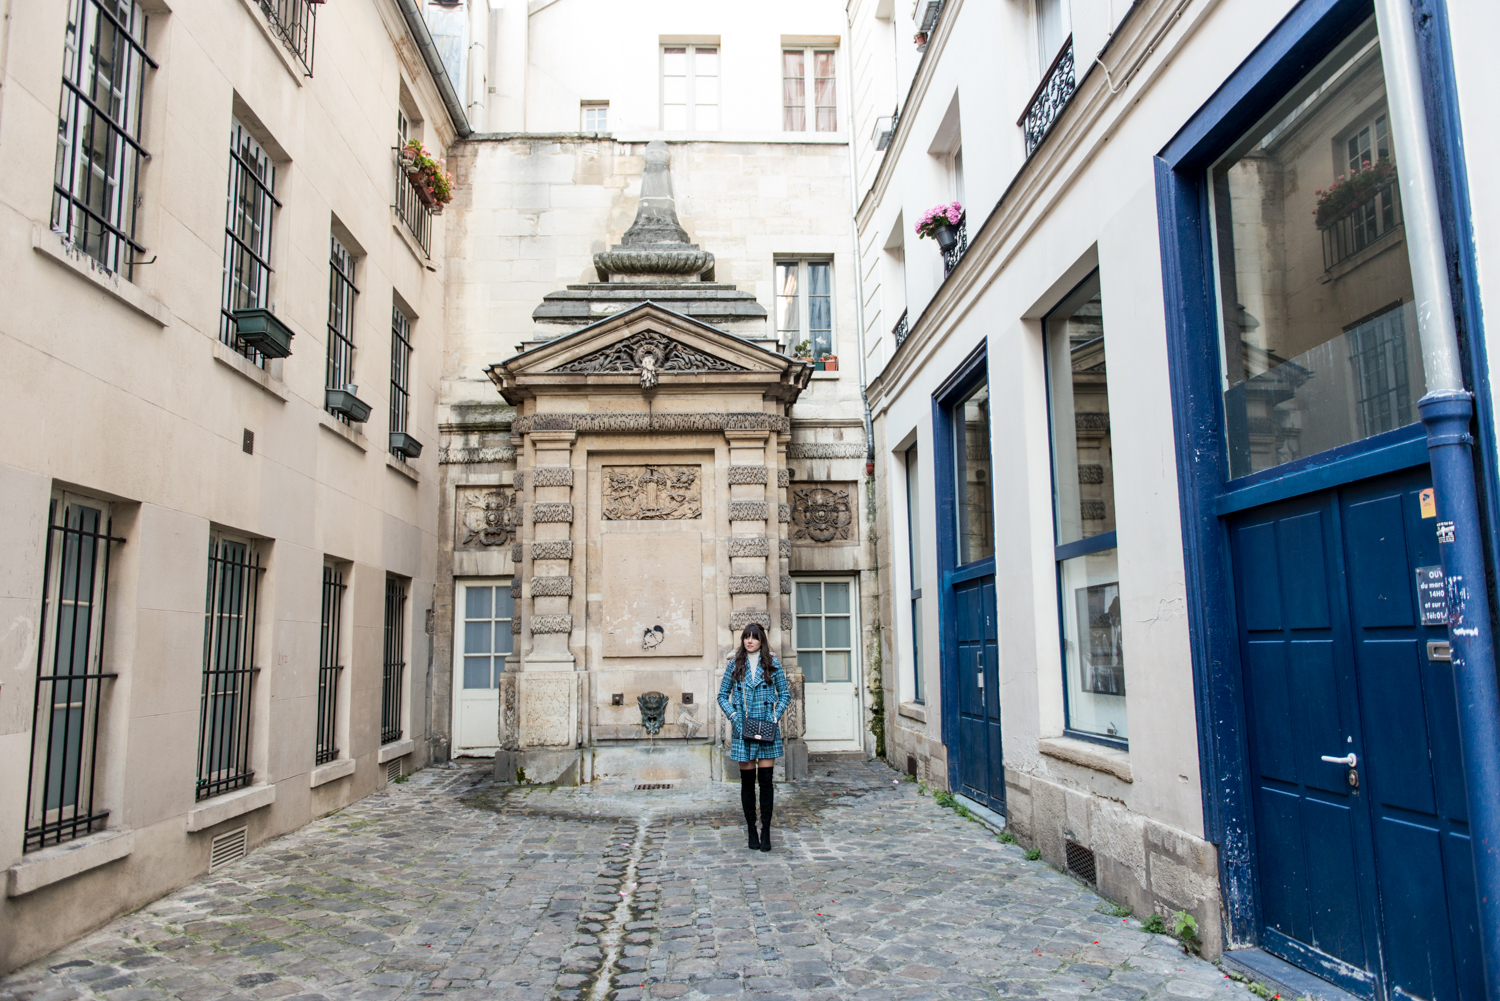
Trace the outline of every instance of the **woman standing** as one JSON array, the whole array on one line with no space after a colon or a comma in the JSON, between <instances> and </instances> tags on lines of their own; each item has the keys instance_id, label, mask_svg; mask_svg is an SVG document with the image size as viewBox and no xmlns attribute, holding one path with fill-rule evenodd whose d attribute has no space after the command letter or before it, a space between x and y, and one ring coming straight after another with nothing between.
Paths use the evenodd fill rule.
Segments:
<instances>
[{"instance_id":1,"label":"woman standing","mask_svg":"<svg viewBox=\"0 0 1500 1001\"><path fill-rule=\"evenodd\" d=\"M718 698L719 707L730 720L734 730L730 757L741 765L742 804L748 828L748 848L770 851L770 828L774 799L772 776L774 760L784 754L779 719L791 701L789 686L779 661L767 648L766 630L758 623L751 622L742 631L740 646L725 670ZM755 794L757 777L760 791L761 829L757 836Z\"/></svg>"}]
</instances>

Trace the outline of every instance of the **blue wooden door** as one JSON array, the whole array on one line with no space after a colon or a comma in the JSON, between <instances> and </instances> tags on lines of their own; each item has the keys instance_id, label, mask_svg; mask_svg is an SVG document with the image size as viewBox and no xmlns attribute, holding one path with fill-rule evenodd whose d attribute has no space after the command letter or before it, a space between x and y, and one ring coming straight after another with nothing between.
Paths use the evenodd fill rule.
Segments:
<instances>
[{"instance_id":1,"label":"blue wooden door","mask_svg":"<svg viewBox=\"0 0 1500 1001\"><path fill-rule=\"evenodd\" d=\"M1452 676L1447 662L1429 658L1428 641L1446 641L1444 625L1423 625L1419 573L1439 565L1433 519L1422 517L1421 492L1431 484L1426 468L1291 500L1240 515L1229 524L1235 573L1254 814L1261 945L1360 996L1387 1001L1407 997L1446 1001L1478 1001L1482 996L1471 858L1464 809Z\"/></svg>"},{"instance_id":2,"label":"blue wooden door","mask_svg":"<svg viewBox=\"0 0 1500 1001\"><path fill-rule=\"evenodd\" d=\"M999 692L995 586L993 575L956 585L954 594L957 617L957 649L959 710L958 759L959 787L963 794L1000 813L1004 812L1005 797Z\"/></svg>"}]
</instances>

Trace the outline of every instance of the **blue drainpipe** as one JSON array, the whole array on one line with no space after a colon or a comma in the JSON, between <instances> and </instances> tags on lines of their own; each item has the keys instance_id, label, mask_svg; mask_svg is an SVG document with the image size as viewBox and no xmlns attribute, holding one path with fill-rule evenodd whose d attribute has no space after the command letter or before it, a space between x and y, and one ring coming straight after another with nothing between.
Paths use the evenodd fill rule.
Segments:
<instances>
[{"instance_id":1,"label":"blue drainpipe","mask_svg":"<svg viewBox=\"0 0 1500 1001\"><path fill-rule=\"evenodd\" d=\"M1438 546L1446 581L1449 635L1474 868L1486 993L1489 1001L1500 1001L1500 709L1481 523L1478 512L1470 428L1474 396L1464 388L1439 215L1411 0L1375 0L1387 94L1392 120L1415 301L1428 392L1417 405L1426 430L1436 499Z\"/></svg>"}]
</instances>

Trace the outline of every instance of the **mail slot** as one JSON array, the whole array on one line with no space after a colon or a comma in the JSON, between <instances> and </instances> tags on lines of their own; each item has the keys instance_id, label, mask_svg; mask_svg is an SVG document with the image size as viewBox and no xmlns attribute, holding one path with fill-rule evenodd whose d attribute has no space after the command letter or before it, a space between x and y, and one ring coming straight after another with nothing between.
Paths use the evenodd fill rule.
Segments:
<instances>
[{"instance_id":1,"label":"mail slot","mask_svg":"<svg viewBox=\"0 0 1500 1001\"><path fill-rule=\"evenodd\" d=\"M1427 641L1427 660L1435 662L1451 662L1450 642L1446 641Z\"/></svg>"}]
</instances>

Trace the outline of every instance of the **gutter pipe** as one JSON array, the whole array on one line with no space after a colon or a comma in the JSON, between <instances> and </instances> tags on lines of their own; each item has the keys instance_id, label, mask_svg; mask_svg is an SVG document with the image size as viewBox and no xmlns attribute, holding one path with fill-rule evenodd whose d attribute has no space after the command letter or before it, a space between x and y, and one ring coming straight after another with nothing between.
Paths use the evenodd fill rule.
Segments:
<instances>
[{"instance_id":1,"label":"gutter pipe","mask_svg":"<svg viewBox=\"0 0 1500 1001\"><path fill-rule=\"evenodd\" d=\"M459 138L468 138L474 131L468 122L463 104L448 75L439 55L427 25L417 5L417 0L395 0L422 56L424 62L435 81L450 119L456 130Z\"/></svg>"},{"instance_id":2,"label":"gutter pipe","mask_svg":"<svg viewBox=\"0 0 1500 1001\"><path fill-rule=\"evenodd\" d=\"M1479 517L1470 428L1474 396L1464 388L1432 158L1411 0L1375 0L1387 94L1392 121L1420 341L1429 392L1417 404L1426 429L1437 507L1437 533L1445 580L1451 655L1475 876L1481 948L1487 999L1500 1001L1500 685L1497 680L1481 521Z\"/></svg>"}]
</instances>

